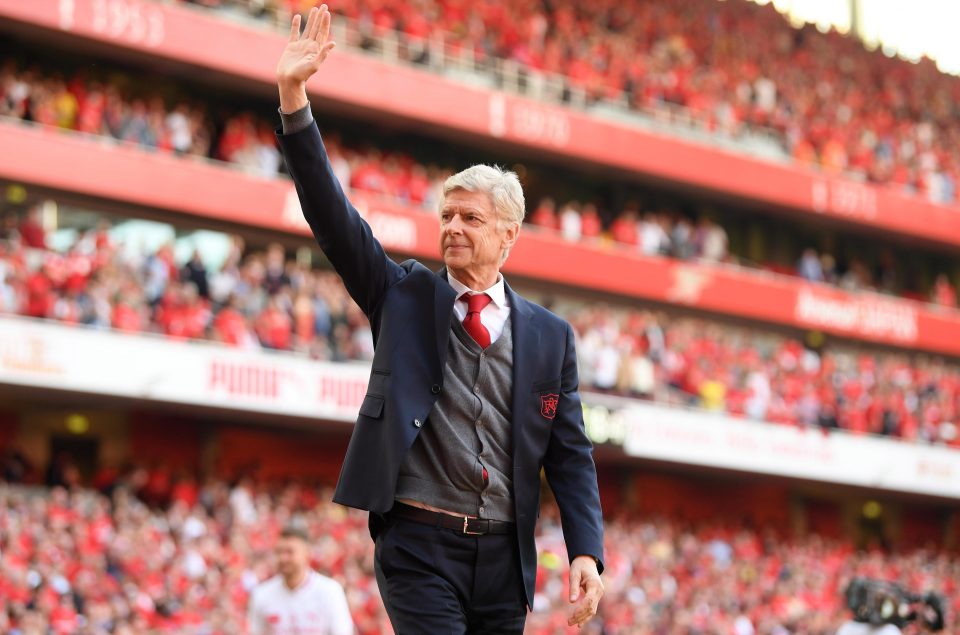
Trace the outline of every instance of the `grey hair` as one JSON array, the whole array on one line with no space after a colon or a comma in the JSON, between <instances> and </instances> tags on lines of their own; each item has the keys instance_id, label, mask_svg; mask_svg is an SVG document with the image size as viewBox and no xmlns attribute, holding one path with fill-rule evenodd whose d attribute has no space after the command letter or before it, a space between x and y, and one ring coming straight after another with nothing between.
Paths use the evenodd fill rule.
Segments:
<instances>
[{"instance_id":1,"label":"grey hair","mask_svg":"<svg viewBox=\"0 0 960 635\"><path fill-rule=\"evenodd\" d=\"M497 166L477 164L447 178L443 186L443 195L440 202L441 211L447 195L456 190L486 193L491 198L498 221L498 228L502 227L502 222L512 225L520 226L525 216L525 203L522 187L516 173ZM501 264L507 259L509 248L502 255Z\"/></svg>"}]
</instances>

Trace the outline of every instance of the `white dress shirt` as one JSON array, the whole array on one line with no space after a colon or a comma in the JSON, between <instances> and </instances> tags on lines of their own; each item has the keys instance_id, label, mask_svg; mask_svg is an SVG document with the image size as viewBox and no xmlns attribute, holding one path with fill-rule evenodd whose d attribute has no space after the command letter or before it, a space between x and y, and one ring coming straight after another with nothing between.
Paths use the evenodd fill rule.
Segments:
<instances>
[{"instance_id":1,"label":"white dress shirt","mask_svg":"<svg viewBox=\"0 0 960 635\"><path fill-rule=\"evenodd\" d=\"M481 291L472 290L454 277L448 270L447 275L449 283L456 293L458 298L454 305L454 312L461 323L467 315L467 302L459 298L465 293L475 294L482 293L489 295L492 301L480 311L481 322L490 334L491 345L501 335L510 315L510 307L505 292L504 280L502 274L498 274L496 283L488 289Z\"/></svg>"}]
</instances>

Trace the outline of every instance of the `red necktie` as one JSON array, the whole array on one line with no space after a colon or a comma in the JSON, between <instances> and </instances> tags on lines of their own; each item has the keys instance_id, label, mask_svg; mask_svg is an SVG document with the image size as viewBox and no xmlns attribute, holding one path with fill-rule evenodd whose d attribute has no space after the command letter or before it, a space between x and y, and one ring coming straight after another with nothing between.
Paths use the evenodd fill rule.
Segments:
<instances>
[{"instance_id":1,"label":"red necktie","mask_svg":"<svg viewBox=\"0 0 960 635\"><path fill-rule=\"evenodd\" d=\"M492 300L489 295L485 294L465 294L459 298L467 302L467 314L462 324L465 329L484 350L491 344L489 330L481 323L480 313Z\"/></svg>"}]
</instances>

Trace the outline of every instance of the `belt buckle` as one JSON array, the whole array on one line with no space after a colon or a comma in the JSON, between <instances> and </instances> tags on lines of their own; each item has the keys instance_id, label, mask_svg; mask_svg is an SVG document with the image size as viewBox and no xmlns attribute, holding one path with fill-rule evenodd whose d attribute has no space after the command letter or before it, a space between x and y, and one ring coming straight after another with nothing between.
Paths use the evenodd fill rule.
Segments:
<instances>
[{"instance_id":1,"label":"belt buckle","mask_svg":"<svg viewBox=\"0 0 960 635\"><path fill-rule=\"evenodd\" d=\"M487 532L479 531L468 531L468 525L469 517L464 515L463 532L464 535L483 535Z\"/></svg>"}]
</instances>

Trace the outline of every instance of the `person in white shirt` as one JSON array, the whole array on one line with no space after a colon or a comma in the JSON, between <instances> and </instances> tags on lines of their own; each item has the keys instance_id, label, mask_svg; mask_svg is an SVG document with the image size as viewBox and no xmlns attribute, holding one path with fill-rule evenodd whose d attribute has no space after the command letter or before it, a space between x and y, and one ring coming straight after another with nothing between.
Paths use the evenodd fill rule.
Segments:
<instances>
[{"instance_id":1,"label":"person in white shirt","mask_svg":"<svg viewBox=\"0 0 960 635\"><path fill-rule=\"evenodd\" d=\"M560 222L561 234L565 240L572 242L579 242L582 237L582 217L580 211L574 205L566 204L560 214ZM596 211L595 206L588 204L584 207L592 207Z\"/></svg>"},{"instance_id":2,"label":"person in white shirt","mask_svg":"<svg viewBox=\"0 0 960 635\"><path fill-rule=\"evenodd\" d=\"M353 635L354 627L344 591L339 583L309 568L308 546L310 542L305 532L299 528L289 527L282 531L275 548L278 574L255 587L250 597L248 607L248 634L253 635Z\"/></svg>"},{"instance_id":3,"label":"person in white shirt","mask_svg":"<svg viewBox=\"0 0 960 635\"><path fill-rule=\"evenodd\" d=\"M873 625L873 624L852 621L848 621L841 626L836 635L900 635L902 632L898 627L892 624Z\"/></svg>"}]
</instances>

